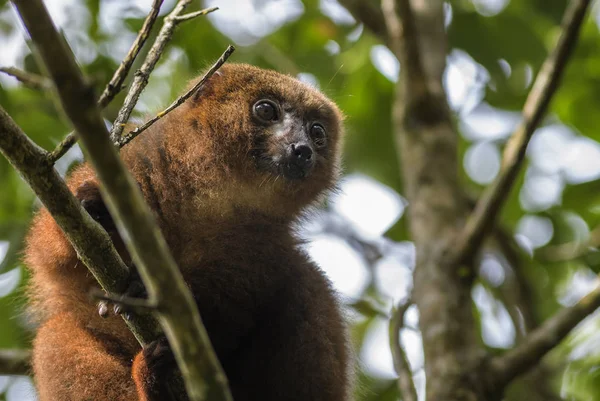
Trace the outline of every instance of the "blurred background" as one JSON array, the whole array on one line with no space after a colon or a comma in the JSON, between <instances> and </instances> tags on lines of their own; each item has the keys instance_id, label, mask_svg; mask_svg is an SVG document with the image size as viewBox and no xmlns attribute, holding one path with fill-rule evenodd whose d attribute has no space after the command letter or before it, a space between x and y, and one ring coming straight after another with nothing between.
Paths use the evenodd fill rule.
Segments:
<instances>
[{"instance_id":1,"label":"blurred background","mask_svg":"<svg viewBox=\"0 0 600 401\"><path fill-rule=\"evenodd\" d=\"M231 61L246 62L290 74L317 87L337 102L347 116L344 173L340 188L301 230L308 251L327 273L346 303L358 362L357 401L399 400L388 340L388 321L392 305L407 296L411 286L414 251L406 226L401 176L391 129L392 92L401 67L393 54L334 0L210 0L194 3L190 10L217 5L221 10L180 25L133 114L137 122L168 105L197 73L213 62L231 42L238 47ZM512 347L527 331L566 305L572 305L596 284L600 265L600 132L596 114L600 108L600 9L596 4L584 25L579 43L546 119L534 135L528 150L528 162L499 220L500 228L488 243L479 263L479 275L471 293L480 326L481 341L493 352ZM565 0L455 0L445 3L446 22L450 43L444 82L459 131L462 185L474 200L500 169L501 149L519 118L519 111L544 58L557 40ZM50 0L45 1L84 69L101 90L126 53L150 7L151 0ZM4 158L0 158L0 349L29 348L33 330L24 309L27 273L20 261L23 237L37 204L32 193ZM582 323L571 336L545 358L543 367L513 384L506 395L506 400L600 400L600 321L595 314ZM70 131L65 119L56 110L52 93L29 89L10 77L0 73L0 103L34 141L50 150ZM0 67L16 67L40 74L13 7L0 0ZM417 310L411 306L401 335L421 398L424 390L423 360ZM25 401L36 399L32 382L27 376L0 376L0 400ZM73 163L81 162L82 154L76 146L56 166L63 175ZM123 93L105 110L107 121L113 120L123 99ZM164 0L161 17L172 9L174 0Z\"/></svg>"}]
</instances>

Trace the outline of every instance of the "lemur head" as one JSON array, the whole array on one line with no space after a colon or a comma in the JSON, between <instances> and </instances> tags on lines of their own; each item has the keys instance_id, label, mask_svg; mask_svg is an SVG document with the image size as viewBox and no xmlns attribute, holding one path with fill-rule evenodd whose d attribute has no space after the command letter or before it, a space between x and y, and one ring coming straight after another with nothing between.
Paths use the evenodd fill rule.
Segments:
<instances>
[{"instance_id":1,"label":"lemur head","mask_svg":"<svg viewBox=\"0 0 600 401\"><path fill-rule=\"evenodd\" d=\"M316 89L289 76L243 64L229 64L222 67L195 96L188 106L194 109L192 113L197 134L205 136L211 149L210 153L227 174L225 179L230 179L238 185L241 203L265 202L283 207L288 213L301 209L334 185L338 175L341 143L343 132L341 113L334 103Z\"/></svg>"}]
</instances>

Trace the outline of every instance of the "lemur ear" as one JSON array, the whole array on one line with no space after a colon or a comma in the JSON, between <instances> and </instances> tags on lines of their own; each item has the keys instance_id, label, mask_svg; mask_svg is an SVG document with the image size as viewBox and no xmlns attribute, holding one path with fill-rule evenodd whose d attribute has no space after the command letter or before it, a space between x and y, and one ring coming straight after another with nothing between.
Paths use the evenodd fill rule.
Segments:
<instances>
[{"instance_id":1,"label":"lemur ear","mask_svg":"<svg viewBox=\"0 0 600 401\"><path fill-rule=\"evenodd\" d=\"M203 82L202 82L198 88L192 96L193 101L197 102L203 97L207 97L212 95L215 91L215 85L218 81L222 80L224 76L224 72L218 70ZM189 87L194 87L201 81L203 81L203 77L198 80L194 80Z\"/></svg>"}]
</instances>

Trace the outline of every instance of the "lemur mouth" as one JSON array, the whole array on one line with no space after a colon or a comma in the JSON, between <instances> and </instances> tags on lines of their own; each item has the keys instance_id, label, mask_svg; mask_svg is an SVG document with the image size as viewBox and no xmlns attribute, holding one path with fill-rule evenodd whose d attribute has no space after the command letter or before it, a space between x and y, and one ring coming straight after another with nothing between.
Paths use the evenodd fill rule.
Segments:
<instances>
[{"instance_id":1,"label":"lemur mouth","mask_svg":"<svg viewBox=\"0 0 600 401\"><path fill-rule=\"evenodd\" d=\"M294 180L306 178L310 174L310 170L304 168L292 163L287 163L283 165L283 174L286 178Z\"/></svg>"}]
</instances>

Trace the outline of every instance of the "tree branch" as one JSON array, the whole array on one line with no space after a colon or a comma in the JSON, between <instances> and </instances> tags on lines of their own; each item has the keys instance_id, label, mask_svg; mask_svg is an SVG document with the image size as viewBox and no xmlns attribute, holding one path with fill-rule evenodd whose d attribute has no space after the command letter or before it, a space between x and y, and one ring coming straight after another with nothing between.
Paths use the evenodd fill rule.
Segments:
<instances>
[{"instance_id":1,"label":"tree branch","mask_svg":"<svg viewBox=\"0 0 600 401\"><path fill-rule=\"evenodd\" d=\"M530 333L519 345L500 356L491 359L489 376L498 387L502 387L513 379L536 365L543 356L555 347L582 321L600 306L600 285L574 305L563 309Z\"/></svg>"},{"instance_id":2,"label":"tree branch","mask_svg":"<svg viewBox=\"0 0 600 401\"><path fill-rule=\"evenodd\" d=\"M404 192L409 204L407 209L411 235L416 247L416 264L413 275L414 279L413 300L419 310L419 324L422 334L425 360L426 388L427 400L450 400L483 399L480 382L464 378L478 377L473 372L480 363L482 350L473 313L471 296L472 268L458 274L445 267L444 258L455 237L466 210L467 203L461 190L458 178L458 135L452 120L442 82L443 72L446 66L447 38L444 26L444 1L438 0L385 0L382 5L391 49L400 61L402 67L396 89L396 97L393 108L393 127L402 169Z\"/></svg>"},{"instance_id":3,"label":"tree branch","mask_svg":"<svg viewBox=\"0 0 600 401\"><path fill-rule=\"evenodd\" d=\"M412 372L406 355L401 344L400 333L404 324L404 316L411 303L408 299L404 302L400 302L396 308L392 312L392 317L389 323L389 336L390 344L395 370L398 375L397 384L403 401L417 401L418 397L412 376Z\"/></svg>"},{"instance_id":4,"label":"tree branch","mask_svg":"<svg viewBox=\"0 0 600 401\"><path fill-rule=\"evenodd\" d=\"M409 0L382 0L382 7L385 25L387 26L390 48L399 60L402 67L405 71L405 75L408 79L405 80L406 89L404 96L408 99L422 98L426 95L427 89L427 81L421 60L421 53L415 18Z\"/></svg>"},{"instance_id":5,"label":"tree branch","mask_svg":"<svg viewBox=\"0 0 600 401\"><path fill-rule=\"evenodd\" d=\"M47 90L51 88L51 81L45 77L40 75L25 71L19 69L14 67L0 67L0 72L6 74L15 78L22 83L27 86L33 89L40 90Z\"/></svg>"},{"instance_id":6,"label":"tree branch","mask_svg":"<svg viewBox=\"0 0 600 401\"><path fill-rule=\"evenodd\" d=\"M479 248L486 235L492 226L511 190L519 171L523 164L527 146L532 135L540 123L557 88L568 60L575 46L579 31L591 0L572 0L568 6L562 21L563 32L554 51L550 54L543 64L525 103L523 110L523 117L520 124L507 143L504 151L501 170L495 180L485 191L477 203L474 211L468 219L464 228L457 240L452 254L450 258L451 265L456 266L468 262Z\"/></svg>"},{"instance_id":7,"label":"tree branch","mask_svg":"<svg viewBox=\"0 0 600 401\"><path fill-rule=\"evenodd\" d=\"M27 350L17 349L0 349L0 375L29 375L31 368L30 364L31 352Z\"/></svg>"},{"instance_id":8,"label":"tree branch","mask_svg":"<svg viewBox=\"0 0 600 401\"><path fill-rule=\"evenodd\" d=\"M100 108L106 107L122 89L124 81L128 74L130 69L146 41L158 16L163 0L154 0L150 12L144 21L143 25L126 56L117 69L98 100L98 104ZM59 159L75 144L77 137L73 131L50 153L50 159L51 163L55 163Z\"/></svg>"},{"instance_id":9,"label":"tree branch","mask_svg":"<svg viewBox=\"0 0 600 401\"><path fill-rule=\"evenodd\" d=\"M221 56L205 74L192 88L175 100L172 104L142 125L129 132L125 135L121 137L119 141L115 145L119 147L123 147L133 139L151 126L160 119L164 117L173 110L183 103L199 90L226 61L236 49L230 45Z\"/></svg>"},{"instance_id":10,"label":"tree branch","mask_svg":"<svg viewBox=\"0 0 600 401\"><path fill-rule=\"evenodd\" d=\"M136 71L134 79L123 105L118 114L111 129L110 138L113 143L119 143L121 139L121 135L128 120L142 92L145 88L148 82L150 75L165 49L166 45L171 38L178 24L191 18L190 15L194 14L193 16L205 15L218 9L217 7L210 8L199 13L194 13L186 14L187 17L181 20L177 19L182 15L182 13L192 0L179 0L170 14L164 19L164 23L159 33L144 62L138 71Z\"/></svg>"},{"instance_id":11,"label":"tree branch","mask_svg":"<svg viewBox=\"0 0 600 401\"><path fill-rule=\"evenodd\" d=\"M198 313L196 304L177 267L159 230L154 223L152 215L135 183L124 167L110 139L96 104L91 86L86 84L72 53L54 26L46 9L41 0L14 0L15 5L55 84L63 107L83 142L83 149L95 169L102 184L101 191L107 201L108 209L115 218L117 226L125 241L147 290L150 301L160 305L158 316L168 338L184 380L190 401L210 399L215 400L232 401L225 376L215 355Z\"/></svg>"}]
</instances>

